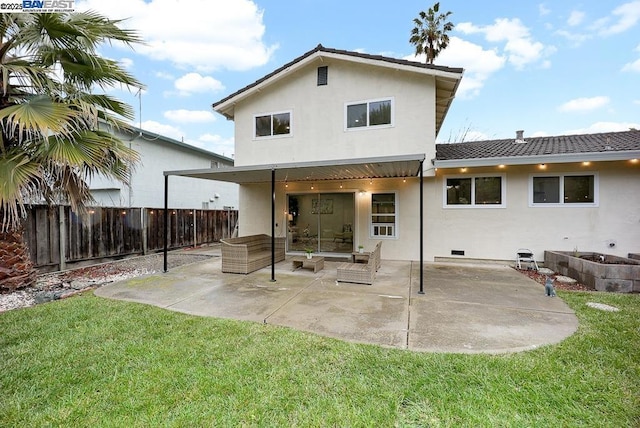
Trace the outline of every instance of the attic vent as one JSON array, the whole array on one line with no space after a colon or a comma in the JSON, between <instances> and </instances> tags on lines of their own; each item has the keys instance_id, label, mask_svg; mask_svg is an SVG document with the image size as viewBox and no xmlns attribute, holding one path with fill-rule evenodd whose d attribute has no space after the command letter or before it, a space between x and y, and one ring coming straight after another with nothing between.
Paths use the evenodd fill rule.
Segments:
<instances>
[{"instance_id":1,"label":"attic vent","mask_svg":"<svg viewBox=\"0 0 640 428\"><path fill-rule=\"evenodd\" d=\"M317 68L317 85L320 86L327 85L328 83L328 66L322 66Z\"/></svg>"},{"instance_id":2,"label":"attic vent","mask_svg":"<svg viewBox=\"0 0 640 428\"><path fill-rule=\"evenodd\" d=\"M517 143L526 143L523 136L524 132L524 130L517 130L516 133L516 138L514 142Z\"/></svg>"}]
</instances>

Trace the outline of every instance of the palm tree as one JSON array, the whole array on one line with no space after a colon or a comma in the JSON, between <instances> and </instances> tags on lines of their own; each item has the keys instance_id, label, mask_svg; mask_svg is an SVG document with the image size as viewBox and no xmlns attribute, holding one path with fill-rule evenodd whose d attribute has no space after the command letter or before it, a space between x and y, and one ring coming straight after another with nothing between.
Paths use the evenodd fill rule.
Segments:
<instances>
[{"instance_id":1,"label":"palm tree","mask_svg":"<svg viewBox=\"0 0 640 428\"><path fill-rule=\"evenodd\" d=\"M433 7L429 8L427 12L421 11L418 18L413 19L415 26L411 32L410 43L415 45L415 55L426 54L426 63L433 64L435 58L449 45L449 36L446 34L454 28L453 22L445 22L453 12L439 13L439 2L436 2Z\"/></svg>"},{"instance_id":2,"label":"palm tree","mask_svg":"<svg viewBox=\"0 0 640 428\"><path fill-rule=\"evenodd\" d=\"M0 289L21 287L33 279L33 275L27 275L22 283L16 284L7 277L23 275L33 269L27 260L4 260L5 254L16 254L16 240L21 242L21 225L26 213L25 206L31 203L70 204L74 211L83 212L87 203L93 201L87 183L93 176L103 175L126 183L131 169L138 160L138 155L103 127L126 128L135 115L132 107L108 95L93 92L98 88L105 89L119 85L140 88L142 84L114 61L100 56L96 49L103 43L121 42L130 45L142 42L135 32L119 28L120 21L108 19L94 12L77 13L46 13L0 14Z\"/></svg>"}]
</instances>

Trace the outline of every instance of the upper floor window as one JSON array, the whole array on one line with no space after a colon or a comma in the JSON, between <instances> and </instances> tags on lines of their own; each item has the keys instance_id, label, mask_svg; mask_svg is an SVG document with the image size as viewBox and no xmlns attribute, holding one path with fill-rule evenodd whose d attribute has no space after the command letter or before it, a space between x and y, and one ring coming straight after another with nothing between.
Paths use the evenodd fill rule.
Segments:
<instances>
[{"instance_id":1,"label":"upper floor window","mask_svg":"<svg viewBox=\"0 0 640 428\"><path fill-rule=\"evenodd\" d=\"M373 193L371 199L371 236L381 238L393 238L397 236L397 214L396 193Z\"/></svg>"},{"instance_id":2,"label":"upper floor window","mask_svg":"<svg viewBox=\"0 0 640 428\"><path fill-rule=\"evenodd\" d=\"M378 126L393 126L393 98L384 99L365 101L354 103L346 104L346 129L364 128Z\"/></svg>"},{"instance_id":3,"label":"upper floor window","mask_svg":"<svg viewBox=\"0 0 640 428\"><path fill-rule=\"evenodd\" d=\"M444 206L449 208L454 207L505 207L505 192L504 175L478 175L471 176L445 177L444 186Z\"/></svg>"},{"instance_id":4,"label":"upper floor window","mask_svg":"<svg viewBox=\"0 0 640 428\"><path fill-rule=\"evenodd\" d=\"M328 66L319 66L317 70L317 85L319 86L323 86L328 84Z\"/></svg>"},{"instance_id":5,"label":"upper floor window","mask_svg":"<svg viewBox=\"0 0 640 428\"><path fill-rule=\"evenodd\" d=\"M563 205L596 206L598 203L598 178L596 173L577 173L573 174L540 174L532 175L530 179L529 206L556 206Z\"/></svg>"},{"instance_id":6,"label":"upper floor window","mask_svg":"<svg viewBox=\"0 0 640 428\"><path fill-rule=\"evenodd\" d=\"M285 112L281 112L254 116L254 134L255 138L268 137L282 135L287 135L291 134L291 114L290 110Z\"/></svg>"}]
</instances>

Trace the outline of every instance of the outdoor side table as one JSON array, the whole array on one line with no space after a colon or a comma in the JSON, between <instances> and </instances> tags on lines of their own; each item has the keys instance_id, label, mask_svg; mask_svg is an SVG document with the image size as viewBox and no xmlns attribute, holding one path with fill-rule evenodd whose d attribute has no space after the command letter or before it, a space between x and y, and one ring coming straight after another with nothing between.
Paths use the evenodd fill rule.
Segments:
<instances>
[{"instance_id":1,"label":"outdoor side table","mask_svg":"<svg viewBox=\"0 0 640 428\"><path fill-rule=\"evenodd\" d=\"M310 259L305 256L296 256L291 259L293 265L293 269L302 268L309 268L309 269L313 268L314 273L324 268L324 257L318 256L314 256Z\"/></svg>"},{"instance_id":2,"label":"outdoor side table","mask_svg":"<svg viewBox=\"0 0 640 428\"><path fill-rule=\"evenodd\" d=\"M352 252L352 263L368 263L369 258L371 254L371 252L363 252L356 251Z\"/></svg>"}]
</instances>

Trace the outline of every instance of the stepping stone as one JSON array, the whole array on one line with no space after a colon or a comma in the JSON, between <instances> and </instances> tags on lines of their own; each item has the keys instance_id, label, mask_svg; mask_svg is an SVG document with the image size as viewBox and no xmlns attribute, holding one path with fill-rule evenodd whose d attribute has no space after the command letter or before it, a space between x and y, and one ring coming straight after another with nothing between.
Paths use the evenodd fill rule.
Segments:
<instances>
[{"instance_id":1,"label":"stepping stone","mask_svg":"<svg viewBox=\"0 0 640 428\"><path fill-rule=\"evenodd\" d=\"M545 275L554 275L555 273L554 271L548 268L540 268L538 271L538 273Z\"/></svg>"},{"instance_id":2,"label":"stepping stone","mask_svg":"<svg viewBox=\"0 0 640 428\"><path fill-rule=\"evenodd\" d=\"M604 304L601 303L589 302L586 305L590 307L604 311L612 312L616 312L619 311L619 308Z\"/></svg>"}]
</instances>

